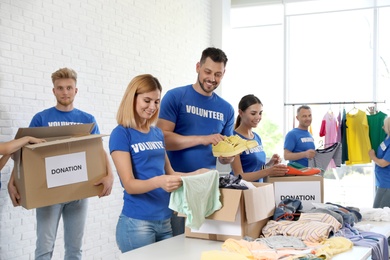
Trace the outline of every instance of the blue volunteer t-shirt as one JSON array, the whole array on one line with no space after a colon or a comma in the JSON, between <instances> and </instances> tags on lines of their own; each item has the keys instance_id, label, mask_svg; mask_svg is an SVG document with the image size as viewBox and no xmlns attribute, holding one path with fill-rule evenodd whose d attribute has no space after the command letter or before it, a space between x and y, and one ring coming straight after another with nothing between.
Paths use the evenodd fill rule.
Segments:
<instances>
[{"instance_id":1,"label":"blue volunteer t-shirt","mask_svg":"<svg viewBox=\"0 0 390 260\"><path fill-rule=\"evenodd\" d=\"M29 127L46 127L72 125L78 124L82 124L95 123L94 127L91 133L94 134L100 134L99 129L95 119L91 114L85 112L75 108L73 110L64 112L59 110L55 107L51 107L40 112L34 115L30 123Z\"/></svg>"},{"instance_id":2,"label":"blue volunteer t-shirt","mask_svg":"<svg viewBox=\"0 0 390 260\"><path fill-rule=\"evenodd\" d=\"M379 165L375 164L375 172L376 186L380 188L383 188L390 189L390 165L389 165L385 167L380 167ZM390 149L388 149L390 144L390 138L387 137L379 146L376 154L377 158L386 160L386 161L390 162Z\"/></svg>"},{"instance_id":3,"label":"blue volunteer t-shirt","mask_svg":"<svg viewBox=\"0 0 390 260\"><path fill-rule=\"evenodd\" d=\"M165 155L166 155L164 139L161 129L155 127L151 127L149 133L143 133L132 128L128 128L118 125L111 133L109 141L109 146L110 152L119 151L129 152L130 159L132 163L134 178L141 180L145 180L165 174ZM122 213L127 217L144 220L163 220L171 217L172 212L168 207L170 194L161 188L158 188L143 194L128 194L124 189L124 203Z\"/></svg>"},{"instance_id":4,"label":"blue volunteer t-shirt","mask_svg":"<svg viewBox=\"0 0 390 260\"><path fill-rule=\"evenodd\" d=\"M234 122L234 109L229 103L214 93L210 96L204 96L195 91L192 85L189 85L169 90L164 96L161 102L159 118L173 122L175 126L174 132L178 134L186 136L195 135L209 135L218 133L228 136L232 135ZM175 171L188 172L196 170L200 168L216 168L216 159L212 154L212 146L199 145L191 148L175 151L167 151L172 166Z\"/></svg>"},{"instance_id":5,"label":"blue volunteer t-shirt","mask_svg":"<svg viewBox=\"0 0 390 260\"><path fill-rule=\"evenodd\" d=\"M263 165L267 164L266 163L266 154L263 148L262 142L260 137L257 133L253 132L254 136L254 140L259 144L257 147L245 150L244 152L240 154L240 158L242 167L244 173L247 173L257 171L262 169ZM249 140L235 131L233 132L238 135L242 138L246 140ZM261 179L257 180L259 182L263 182L263 181L262 177ZM234 175L233 171L230 173Z\"/></svg>"},{"instance_id":6,"label":"blue volunteer t-shirt","mask_svg":"<svg viewBox=\"0 0 390 260\"><path fill-rule=\"evenodd\" d=\"M284 147L284 149L286 149L294 153L306 151L310 149L315 149L314 139L310 133L309 131L300 129L299 128L295 128L288 132L285 138ZM303 158L301 159L289 162L296 162L304 166L308 167L308 160L307 158Z\"/></svg>"}]
</instances>

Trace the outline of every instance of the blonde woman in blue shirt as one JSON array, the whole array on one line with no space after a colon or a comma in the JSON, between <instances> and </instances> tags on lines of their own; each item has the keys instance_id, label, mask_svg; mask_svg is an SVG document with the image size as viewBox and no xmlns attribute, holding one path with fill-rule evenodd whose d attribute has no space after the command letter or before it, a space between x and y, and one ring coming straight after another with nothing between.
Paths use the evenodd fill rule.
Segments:
<instances>
[{"instance_id":1,"label":"blonde woman in blue shirt","mask_svg":"<svg viewBox=\"0 0 390 260\"><path fill-rule=\"evenodd\" d=\"M162 130L154 125L158 117L162 88L157 78L149 74L142 74L132 79L125 92L118 110L117 117L118 126L114 128L110 136L109 145L111 155L124 190L123 195L124 204L116 228L116 236L117 244L122 253L159 241L172 237L172 230L170 221L172 210L168 208L171 192L182 186L181 172L175 172L172 168L166 152L164 137ZM200 169L188 174L204 173L209 169Z\"/></svg>"}]
</instances>

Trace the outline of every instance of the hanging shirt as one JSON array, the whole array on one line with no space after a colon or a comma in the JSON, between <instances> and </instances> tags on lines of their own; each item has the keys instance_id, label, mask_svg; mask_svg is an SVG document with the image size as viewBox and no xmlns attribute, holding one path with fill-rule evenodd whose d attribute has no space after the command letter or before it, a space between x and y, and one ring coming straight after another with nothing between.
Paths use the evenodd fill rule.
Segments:
<instances>
[{"instance_id":1,"label":"hanging shirt","mask_svg":"<svg viewBox=\"0 0 390 260\"><path fill-rule=\"evenodd\" d=\"M322 124L325 131L324 135L324 148L326 148L333 145L333 144L337 142L337 134L338 124L333 112L328 112L324 115L323 119Z\"/></svg>"},{"instance_id":2,"label":"hanging shirt","mask_svg":"<svg viewBox=\"0 0 390 260\"><path fill-rule=\"evenodd\" d=\"M343 109L343 116L341 122L341 133L342 151L342 164L344 164L348 159L348 145L347 136L346 113L345 109Z\"/></svg>"},{"instance_id":3,"label":"hanging shirt","mask_svg":"<svg viewBox=\"0 0 390 260\"><path fill-rule=\"evenodd\" d=\"M337 142L338 134L338 124L337 120L332 111L330 111L325 114L323 118L321 127L320 136L324 136L324 148L326 148L330 147L336 143ZM331 156L330 161L326 167L327 168L321 168L325 170L328 168L335 168L336 166L334 161ZM341 159L341 149L340 151L340 161Z\"/></svg>"},{"instance_id":4,"label":"hanging shirt","mask_svg":"<svg viewBox=\"0 0 390 260\"><path fill-rule=\"evenodd\" d=\"M337 126L338 124L337 133L337 137L336 141L341 143L341 124L342 120L341 116L341 112L340 111L337 117Z\"/></svg>"},{"instance_id":5,"label":"hanging shirt","mask_svg":"<svg viewBox=\"0 0 390 260\"><path fill-rule=\"evenodd\" d=\"M369 136L371 144L371 147L374 149L378 147L382 141L386 138L386 134L384 130L383 129L384 121L387 116L388 115L380 111L378 113L371 115L367 115L367 117L369 128Z\"/></svg>"},{"instance_id":6,"label":"hanging shirt","mask_svg":"<svg viewBox=\"0 0 390 260\"><path fill-rule=\"evenodd\" d=\"M371 148L371 144L369 138L369 128L366 113L358 109L356 113L354 114L349 113L346 115L347 119L346 123L347 127L346 130L347 134L348 150L348 154L349 158L346 162L347 165L359 164L363 164L372 163L368 153Z\"/></svg>"}]
</instances>

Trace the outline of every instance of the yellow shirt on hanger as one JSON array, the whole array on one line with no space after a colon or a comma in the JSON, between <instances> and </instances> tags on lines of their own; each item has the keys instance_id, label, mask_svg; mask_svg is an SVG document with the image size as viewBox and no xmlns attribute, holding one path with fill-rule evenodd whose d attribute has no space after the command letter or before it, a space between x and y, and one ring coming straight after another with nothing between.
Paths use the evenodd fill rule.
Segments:
<instances>
[{"instance_id":1,"label":"yellow shirt on hanger","mask_svg":"<svg viewBox=\"0 0 390 260\"><path fill-rule=\"evenodd\" d=\"M346 133L348 148L348 159L345 163L347 165L360 164L364 164L371 163L371 160L367 152L371 149L371 145L369 137L369 127L366 113L358 109L356 113L347 113L346 118Z\"/></svg>"}]
</instances>

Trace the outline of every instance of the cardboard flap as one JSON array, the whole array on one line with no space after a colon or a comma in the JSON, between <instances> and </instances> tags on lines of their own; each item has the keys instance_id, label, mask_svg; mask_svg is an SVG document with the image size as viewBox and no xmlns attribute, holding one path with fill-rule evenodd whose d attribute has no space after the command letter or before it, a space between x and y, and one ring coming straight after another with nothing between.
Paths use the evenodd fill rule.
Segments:
<instances>
[{"instance_id":1,"label":"cardboard flap","mask_svg":"<svg viewBox=\"0 0 390 260\"><path fill-rule=\"evenodd\" d=\"M254 183L254 185L261 188L252 189L244 190L244 194L246 217L249 224L256 222L269 217L273 216L275 208L275 204L274 191L273 185L268 183Z\"/></svg>"},{"instance_id":2,"label":"cardboard flap","mask_svg":"<svg viewBox=\"0 0 390 260\"><path fill-rule=\"evenodd\" d=\"M222 204L222 208L214 213L208 217L206 218L209 219L225 221L234 222L236 218L236 215L240 205L242 193L242 190L226 189L222 188L220 189L221 195L221 196L220 200ZM230 206L225 206L228 205Z\"/></svg>"},{"instance_id":3,"label":"cardboard flap","mask_svg":"<svg viewBox=\"0 0 390 260\"><path fill-rule=\"evenodd\" d=\"M86 124L68 125L64 126L42 127L37 127L19 128L17 133L14 138L17 139L26 136L30 136L38 138L45 138L63 136L70 136L85 135L90 134L94 126L92 122L91 124Z\"/></svg>"},{"instance_id":4,"label":"cardboard flap","mask_svg":"<svg viewBox=\"0 0 390 260\"><path fill-rule=\"evenodd\" d=\"M46 147L59 144L75 142L83 140L87 140L104 137L105 136L109 136L105 134L92 134L90 135L82 136L66 138L64 139L55 140L42 143L26 145L25 147L29 149L36 149L42 147Z\"/></svg>"}]
</instances>

